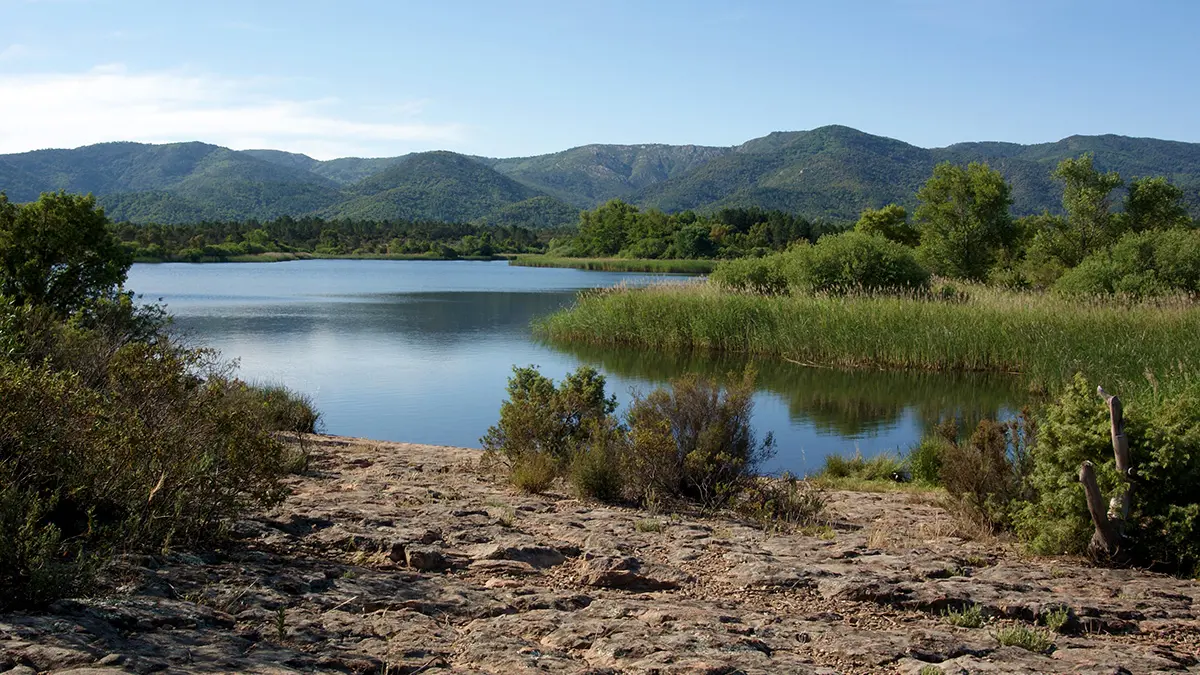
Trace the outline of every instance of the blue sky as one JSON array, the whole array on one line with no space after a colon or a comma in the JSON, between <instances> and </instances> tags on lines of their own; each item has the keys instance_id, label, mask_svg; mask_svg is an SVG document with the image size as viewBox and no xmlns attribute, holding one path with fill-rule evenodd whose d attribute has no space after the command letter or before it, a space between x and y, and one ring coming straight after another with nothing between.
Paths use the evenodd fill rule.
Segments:
<instances>
[{"instance_id":1,"label":"blue sky","mask_svg":"<svg viewBox=\"0 0 1200 675\"><path fill-rule=\"evenodd\" d=\"M969 140L1044 142L1075 134L1113 133L1199 142L1200 52L1193 35L1200 24L1200 1L1112 3L1104 0L891 0L836 2L698 0L459 2L92 0L0 0L0 153L119 140L156 142L202 140L237 148L268 147L307 153L315 157L386 156L437 148L494 156L534 155L589 143L735 144L777 130L799 130L835 123L929 147Z\"/></svg>"}]
</instances>

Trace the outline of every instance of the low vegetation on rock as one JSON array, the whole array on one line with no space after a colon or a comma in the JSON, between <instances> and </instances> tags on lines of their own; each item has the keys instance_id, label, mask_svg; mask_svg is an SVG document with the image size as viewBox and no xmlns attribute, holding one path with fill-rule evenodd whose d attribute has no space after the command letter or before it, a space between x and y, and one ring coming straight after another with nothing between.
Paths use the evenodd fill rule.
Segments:
<instances>
[{"instance_id":1,"label":"low vegetation on rock","mask_svg":"<svg viewBox=\"0 0 1200 675\"><path fill-rule=\"evenodd\" d=\"M772 455L774 443L770 434L759 441L750 424L754 373L747 371L736 385L723 389L713 382L693 375L674 380L670 385L636 397L623 417L615 416L616 398L606 397L604 376L584 365L556 384L532 366L515 368L508 386L509 398L502 404L499 421L481 440L485 450L507 467L511 481L522 491L537 493L549 489L557 477L565 478L580 497L603 502L635 504L656 507L690 504L706 509L734 509L764 522L800 526L815 522L824 505L818 491L808 483L789 476L777 479L760 476L761 464Z\"/></svg>"},{"instance_id":2,"label":"low vegetation on rock","mask_svg":"<svg viewBox=\"0 0 1200 675\"><path fill-rule=\"evenodd\" d=\"M121 286L130 261L106 229L107 222L90 197L50 194L20 208L0 199L0 430L0 607L39 605L64 595L93 592L92 578L116 554L186 547L218 540L231 520L251 508L278 502L285 495L279 480L298 461L276 432L313 432L319 418L309 402L281 388L257 389L234 379L210 351L185 347L171 338L163 311L140 305Z\"/></svg>"}]
</instances>

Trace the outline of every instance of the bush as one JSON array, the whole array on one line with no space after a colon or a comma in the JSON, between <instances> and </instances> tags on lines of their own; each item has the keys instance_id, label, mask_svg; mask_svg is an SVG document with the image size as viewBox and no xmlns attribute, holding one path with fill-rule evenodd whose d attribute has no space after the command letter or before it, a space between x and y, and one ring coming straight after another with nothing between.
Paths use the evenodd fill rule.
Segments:
<instances>
[{"instance_id":1,"label":"bush","mask_svg":"<svg viewBox=\"0 0 1200 675\"><path fill-rule=\"evenodd\" d=\"M631 479L640 482L634 492L642 499L653 496L680 497L708 507L725 506L754 480L761 464L773 454L774 440L769 432L761 444L757 442L750 423L752 407L753 373L748 372L743 379L723 392L715 383L690 375L672 381L670 390L658 389L646 396L636 396L627 417L632 443L632 458L641 458L631 470Z\"/></svg>"},{"instance_id":2,"label":"bush","mask_svg":"<svg viewBox=\"0 0 1200 675\"><path fill-rule=\"evenodd\" d=\"M309 434L316 433L320 415L313 405L311 397L290 390L285 387L277 385L252 387L252 390L264 408L263 412L268 423L273 430L301 434Z\"/></svg>"},{"instance_id":3,"label":"bush","mask_svg":"<svg viewBox=\"0 0 1200 675\"><path fill-rule=\"evenodd\" d=\"M220 536L225 524L252 506L274 503L284 495L278 482L283 470L284 445L272 436L269 420L246 386L196 369L195 353L177 349L166 340L156 344L132 343L117 350L105 367L107 378L98 386L90 385L79 373L14 362L0 362L0 474L6 476L0 502L0 539L9 543L0 549L0 588L13 604L35 604L78 588L98 562L117 549L153 551L210 541Z\"/></svg>"},{"instance_id":4,"label":"bush","mask_svg":"<svg viewBox=\"0 0 1200 675\"><path fill-rule=\"evenodd\" d=\"M1007 424L985 419L981 421L968 441L964 443L948 442L941 452L942 467L940 474L941 482L967 518L994 531L1010 527L1012 504L1022 496L1028 469L1030 448L1036 443L1037 425L1028 413L1023 414Z\"/></svg>"},{"instance_id":5,"label":"bush","mask_svg":"<svg viewBox=\"0 0 1200 675\"><path fill-rule=\"evenodd\" d=\"M815 246L797 249L798 262L798 285L811 291L824 292L843 292L855 290L883 291L923 289L929 286L930 273L918 263L912 249L882 237L852 231L836 235L827 235L820 238Z\"/></svg>"},{"instance_id":6,"label":"bush","mask_svg":"<svg viewBox=\"0 0 1200 675\"><path fill-rule=\"evenodd\" d=\"M510 479L515 487L521 491L531 494L541 494L549 489L560 472L559 466L555 458L545 453L530 452L521 454L513 459L511 467Z\"/></svg>"},{"instance_id":7,"label":"bush","mask_svg":"<svg viewBox=\"0 0 1200 675\"><path fill-rule=\"evenodd\" d=\"M576 492L582 498L605 502L617 502L625 496L625 463L628 452L627 439L622 430L610 419L593 427L590 442L575 453L570 468L570 481Z\"/></svg>"},{"instance_id":8,"label":"bush","mask_svg":"<svg viewBox=\"0 0 1200 675\"><path fill-rule=\"evenodd\" d=\"M592 367L581 366L557 387L552 380L542 375L535 366L514 367L514 374L509 380L507 389L509 397L502 405L498 424L490 427L481 442L485 450L500 454L512 463L525 454L545 454L558 463L567 463L574 452L588 442L593 425L604 421L617 408L615 397L604 397L605 378Z\"/></svg>"},{"instance_id":9,"label":"bush","mask_svg":"<svg viewBox=\"0 0 1200 675\"><path fill-rule=\"evenodd\" d=\"M1021 624L1017 624L1000 628L993 637L1003 646L1015 646L1036 653L1046 653L1054 647L1054 640L1044 631Z\"/></svg>"},{"instance_id":10,"label":"bush","mask_svg":"<svg viewBox=\"0 0 1200 675\"><path fill-rule=\"evenodd\" d=\"M1126 530L1129 557L1136 563L1155 565L1186 574L1200 573L1200 495L1195 487L1200 483L1200 382L1182 376L1157 385L1149 391L1137 392L1125 402L1125 430L1137 479L1133 489L1133 504ZM1086 379L1079 375L1047 410L1041 441L1034 451L1031 484L1035 494L1016 516L1017 530L1034 552L1043 554L1084 553L1094 530L1077 476L1081 462L1092 461L1102 493L1109 497L1121 486L1113 456L1107 407Z\"/></svg>"},{"instance_id":11,"label":"bush","mask_svg":"<svg viewBox=\"0 0 1200 675\"><path fill-rule=\"evenodd\" d=\"M285 446L273 433L285 424L290 430L314 425L316 413L279 389L266 399L221 369L210 352L177 346L163 330L167 317L160 307L137 307L131 294L117 291L131 263L93 199L61 194L45 194L38 202L17 208L0 196L0 291L9 296L0 298L0 609L41 604L64 594L95 589L89 578L117 551L155 552L221 538L227 524L251 507L276 503L285 495L279 481L289 464Z\"/></svg>"},{"instance_id":12,"label":"bush","mask_svg":"<svg viewBox=\"0 0 1200 675\"><path fill-rule=\"evenodd\" d=\"M959 610L947 609L943 615L947 623L954 626L966 628L980 628L985 622L982 605L974 604Z\"/></svg>"},{"instance_id":13,"label":"bush","mask_svg":"<svg viewBox=\"0 0 1200 675\"><path fill-rule=\"evenodd\" d=\"M941 473L943 466L943 458L951 444L944 438L937 435L928 435L910 450L907 460L912 479L917 482L929 485L941 485Z\"/></svg>"},{"instance_id":14,"label":"bush","mask_svg":"<svg viewBox=\"0 0 1200 675\"><path fill-rule=\"evenodd\" d=\"M1200 230L1172 229L1128 234L1108 251L1095 253L1059 278L1053 287L1058 291L1071 294L1125 294L1135 296L1149 296L1173 293L1200 294Z\"/></svg>"},{"instance_id":15,"label":"bush","mask_svg":"<svg viewBox=\"0 0 1200 675\"><path fill-rule=\"evenodd\" d=\"M604 395L604 378L591 367L582 367L557 386L532 368L516 368L509 382L510 398L502 404L501 419L482 440L488 451L507 460L514 483L525 492L541 492L548 488L556 477L565 473L576 492L583 498L611 502L629 499L644 505L674 500L692 501L706 507L731 506L746 490L756 486L758 468L774 449L770 434L759 444L749 423L752 406L753 372L724 391L716 384L693 375L672 381L670 388L660 388L645 396L636 396L623 424L613 414L615 400ZM800 497L774 494L773 511L787 512L783 497Z\"/></svg>"},{"instance_id":16,"label":"bush","mask_svg":"<svg viewBox=\"0 0 1200 675\"><path fill-rule=\"evenodd\" d=\"M823 513L826 505L825 495L808 480L800 480L788 473L777 479L765 477L760 478L749 485L739 500L738 509L742 514L764 523L772 525L781 524L787 527L802 527L815 524Z\"/></svg>"},{"instance_id":17,"label":"bush","mask_svg":"<svg viewBox=\"0 0 1200 675\"><path fill-rule=\"evenodd\" d=\"M767 295L785 294L789 288L790 280L787 271L787 264L790 259L789 254L777 253L758 258L746 258L724 261L716 266L710 276L711 282L730 290L757 293Z\"/></svg>"},{"instance_id":18,"label":"bush","mask_svg":"<svg viewBox=\"0 0 1200 675\"><path fill-rule=\"evenodd\" d=\"M913 249L882 237L855 231L821 237L815 245L799 244L787 251L762 257L726 261L718 264L710 277L714 283L727 289L765 294L782 294L790 288L806 292L844 293L854 291L895 291L928 289L931 274L917 262Z\"/></svg>"}]
</instances>

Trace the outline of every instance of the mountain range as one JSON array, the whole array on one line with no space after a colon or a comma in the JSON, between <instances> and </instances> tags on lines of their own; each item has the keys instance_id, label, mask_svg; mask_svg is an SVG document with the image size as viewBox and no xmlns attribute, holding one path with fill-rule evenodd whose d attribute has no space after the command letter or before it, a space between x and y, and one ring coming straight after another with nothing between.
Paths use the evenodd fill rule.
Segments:
<instances>
[{"instance_id":1,"label":"mountain range","mask_svg":"<svg viewBox=\"0 0 1200 675\"><path fill-rule=\"evenodd\" d=\"M1182 188L1194 213L1200 205L1200 144L1110 135L1069 137L1054 143L1028 145L994 142L964 143L929 149L835 125L804 131L772 133L732 147L681 145L588 145L545 155L498 159L438 151L383 158L345 158L323 161L279 150L235 150L199 142L154 145L128 142L0 155L0 189L13 201L31 201L44 191L94 192L113 220L166 224L315 215L327 218L436 220L548 227L575 223L579 211L615 198L672 212L746 206L785 210L815 219L853 221L861 210L894 202L913 206L916 192L938 162L987 161L1012 184L1015 214L1061 210L1061 187L1049 175L1061 159L1092 151L1098 169L1119 171L1123 177L1163 175Z\"/></svg>"}]
</instances>

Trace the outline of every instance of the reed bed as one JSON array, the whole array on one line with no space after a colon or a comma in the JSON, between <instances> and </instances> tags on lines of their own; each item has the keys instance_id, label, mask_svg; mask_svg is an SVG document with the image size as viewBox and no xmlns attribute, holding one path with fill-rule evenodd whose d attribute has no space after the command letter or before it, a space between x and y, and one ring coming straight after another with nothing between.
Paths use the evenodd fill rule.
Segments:
<instances>
[{"instance_id":1,"label":"reed bed","mask_svg":"<svg viewBox=\"0 0 1200 675\"><path fill-rule=\"evenodd\" d=\"M533 267L546 267L571 268L594 271L663 273L696 274L709 274L718 262L711 260L677 259L664 260L656 259L613 258L573 258L538 255L517 255L510 259L510 265Z\"/></svg>"},{"instance_id":2,"label":"reed bed","mask_svg":"<svg viewBox=\"0 0 1200 675\"><path fill-rule=\"evenodd\" d=\"M813 367L993 372L1020 374L1039 386L1054 384L1077 372L1112 383L1134 381L1145 384L1145 373L1164 374L1170 371L1200 372L1200 307L1187 299L1134 302L1069 299L1047 294L1019 293L973 285L950 301L919 295L812 295L766 296L725 291L708 284L662 284L642 289L620 288L582 293L574 306L538 321L537 331L551 342L624 346L675 351L704 350L774 357Z\"/></svg>"}]
</instances>

